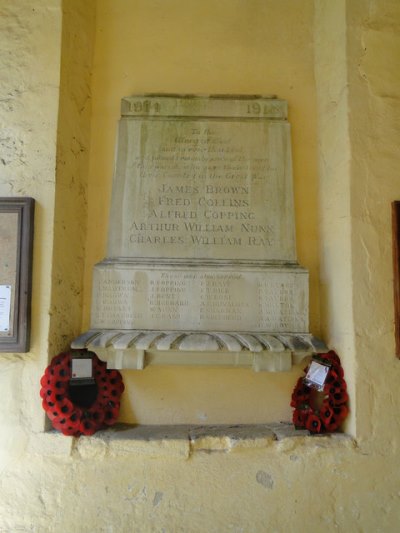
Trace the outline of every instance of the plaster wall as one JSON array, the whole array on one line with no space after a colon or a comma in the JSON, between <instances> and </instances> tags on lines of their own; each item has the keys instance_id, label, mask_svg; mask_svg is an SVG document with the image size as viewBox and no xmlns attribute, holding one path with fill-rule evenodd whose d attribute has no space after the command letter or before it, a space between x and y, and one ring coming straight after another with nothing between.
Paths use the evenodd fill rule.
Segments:
<instances>
[{"instance_id":1,"label":"plaster wall","mask_svg":"<svg viewBox=\"0 0 400 533\"><path fill-rule=\"evenodd\" d=\"M386 411L398 378L398 362L394 357L392 242L390 204L400 195L400 181L396 171L397 149L400 134L399 123L397 70L391 63L399 57L400 43L397 35L400 9L397 2L337 2L331 5L325 2L316 2L315 57L319 120L320 160L321 308L323 335L329 345L336 347L343 359L352 399L353 415L346 429L357 433L358 439L369 439L372 434L380 435L380 414ZM373 423L373 413L378 416Z\"/></svg>"},{"instance_id":2,"label":"plaster wall","mask_svg":"<svg viewBox=\"0 0 400 533\"><path fill-rule=\"evenodd\" d=\"M81 332L83 293L82 283L86 243L87 209L87 178L89 165L90 128L91 106L91 73L94 42L95 16L95 0L82 1L76 0L69 0L63 3L62 18L62 35L59 104L58 110L56 187L55 202L52 288L50 313L52 318L49 336L50 342L50 353L58 353L68 347L72 336L77 335Z\"/></svg>"},{"instance_id":3,"label":"plaster wall","mask_svg":"<svg viewBox=\"0 0 400 533\"><path fill-rule=\"evenodd\" d=\"M375 2L355 4L350 2L347 9L348 27L348 67L350 119L351 161L351 187L350 191L352 222L351 241L354 318L356 394L356 422L359 439L369 441L371 435L378 435L382 449L397 449L398 421L395 416L387 434L383 430L383 421L398 401L392 396L397 387L400 369L394 356L393 308L391 214L390 203L400 197L400 179L398 173L398 148L400 140L400 74L395 66L400 56L400 5L397 1Z\"/></svg>"},{"instance_id":4,"label":"plaster wall","mask_svg":"<svg viewBox=\"0 0 400 533\"><path fill-rule=\"evenodd\" d=\"M0 426L8 429L0 432L1 449L5 455L17 453L25 440L27 431L43 429L44 418L39 405L34 401L36 384L48 357L48 339L50 324L50 314L54 214L57 123L60 81L61 3L57 1L32 2L23 0L17 3L2 1L0 5L1 13L0 74L0 115L1 141L0 164L0 196L30 196L36 199L34 234L31 350L29 354L0 354L0 387L2 391L2 407L0 411Z\"/></svg>"},{"instance_id":5,"label":"plaster wall","mask_svg":"<svg viewBox=\"0 0 400 533\"><path fill-rule=\"evenodd\" d=\"M399 519L398 412L399 363L394 356L390 215L389 202L400 196L397 159L400 132L398 71L400 10L397 1L369 0L297 2L233 2L196 2L192 1L98 2L93 71L91 136L87 104L95 3L65 1L63 17L60 2L45 0L18 1L0 0L2 15L0 124L3 129L0 159L0 194L36 197L32 350L28 355L0 355L0 530L46 532L194 532L397 531ZM83 289L84 325L89 307L89 276L93 263L104 255L113 144L119 97L106 95L116 83L121 95L147 90L217 92L263 92L271 87L294 104L292 112L299 261L310 268L321 260L322 297L315 296L312 322L318 331L320 300L323 337L340 350L352 391L353 420L349 426L357 441L342 437L291 437L278 441L249 438L238 444L223 437L203 440L196 447L187 439L154 430L152 440L122 438L112 432L78 440L43 432L44 418L40 408L38 380L48 360L79 327ZM160 369L137 379L124 376L130 387L123 416L144 421L181 421L194 416L197 404L215 421L267 421L266 400L273 397L274 419L288 418L288 399L296 375L257 376L238 371ZM321 238L309 251L307 233L318 212ZM65 254L60 238L70 254L77 239L79 266L64 266ZM84 228L88 200L87 251L83 252L84 232L77 238L77 228ZM82 209L77 222L66 215L74 205ZM319 165L319 209L316 191L316 161ZM125 31L130 47L120 42L114 40ZM80 57L78 64L70 63L70 49ZM173 395L164 408L161 393ZM303 199L312 216L309 220L302 208ZM74 136L85 149L76 153ZM85 287L82 281L84 255L86 262ZM64 324L66 298L70 308ZM280 72L274 55L280 53Z\"/></svg>"}]
</instances>

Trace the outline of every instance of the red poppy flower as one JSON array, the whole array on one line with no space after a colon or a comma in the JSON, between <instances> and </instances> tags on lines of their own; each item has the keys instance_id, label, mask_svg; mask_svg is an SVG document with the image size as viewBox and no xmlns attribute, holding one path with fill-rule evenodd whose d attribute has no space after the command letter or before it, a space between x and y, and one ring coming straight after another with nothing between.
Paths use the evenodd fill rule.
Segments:
<instances>
[{"instance_id":1,"label":"red poppy flower","mask_svg":"<svg viewBox=\"0 0 400 533\"><path fill-rule=\"evenodd\" d=\"M72 425L68 422L66 426L60 429L64 436L79 436L80 432L79 431L79 424L78 426Z\"/></svg>"},{"instance_id":2,"label":"red poppy flower","mask_svg":"<svg viewBox=\"0 0 400 533\"><path fill-rule=\"evenodd\" d=\"M44 401L50 402L54 404L57 402L56 397L56 393L54 389L52 388L48 388L46 389L42 389L40 394Z\"/></svg>"},{"instance_id":3,"label":"red poppy flower","mask_svg":"<svg viewBox=\"0 0 400 533\"><path fill-rule=\"evenodd\" d=\"M48 403L44 398L42 401L42 406L45 411L47 411L51 409L54 405L55 404Z\"/></svg>"},{"instance_id":4,"label":"red poppy flower","mask_svg":"<svg viewBox=\"0 0 400 533\"><path fill-rule=\"evenodd\" d=\"M330 383L332 384L326 384L324 387L324 393L331 395L329 396L342 392L342 390L340 386L335 388L334 383Z\"/></svg>"},{"instance_id":5,"label":"red poppy flower","mask_svg":"<svg viewBox=\"0 0 400 533\"><path fill-rule=\"evenodd\" d=\"M52 422L53 426L54 424L54 423L61 415L62 414L58 408L58 406L54 406L48 410L46 410L46 413L48 417Z\"/></svg>"},{"instance_id":6,"label":"red poppy flower","mask_svg":"<svg viewBox=\"0 0 400 533\"><path fill-rule=\"evenodd\" d=\"M332 408L324 402L320 410L319 415L323 424L326 426L327 423L328 425L331 419L334 414L334 412Z\"/></svg>"},{"instance_id":7,"label":"red poppy flower","mask_svg":"<svg viewBox=\"0 0 400 533\"><path fill-rule=\"evenodd\" d=\"M75 409L75 405L72 402L72 401L65 397L59 401L58 404L60 410L62 414L67 415L69 416L73 411Z\"/></svg>"},{"instance_id":8,"label":"red poppy flower","mask_svg":"<svg viewBox=\"0 0 400 533\"><path fill-rule=\"evenodd\" d=\"M41 379L40 382L41 386L43 387L47 387L51 382L50 376L48 374L44 374Z\"/></svg>"},{"instance_id":9,"label":"red poppy flower","mask_svg":"<svg viewBox=\"0 0 400 533\"><path fill-rule=\"evenodd\" d=\"M71 368L65 367L59 367L56 372L55 377L56 377L64 381L65 381L69 382L71 378Z\"/></svg>"},{"instance_id":10,"label":"red poppy flower","mask_svg":"<svg viewBox=\"0 0 400 533\"><path fill-rule=\"evenodd\" d=\"M321 422L320 418L316 415L314 414L310 414L307 418L306 423L306 427L310 432L315 433L319 433L321 430Z\"/></svg>"},{"instance_id":11,"label":"red poppy flower","mask_svg":"<svg viewBox=\"0 0 400 533\"><path fill-rule=\"evenodd\" d=\"M80 436L80 427L82 415L81 409L77 408L67 417L65 417L65 423L60 418L56 420L55 428L60 430L64 435L69 436Z\"/></svg>"},{"instance_id":12,"label":"red poppy flower","mask_svg":"<svg viewBox=\"0 0 400 533\"><path fill-rule=\"evenodd\" d=\"M331 432L337 430L340 425L340 421L333 415L328 423L325 424L325 427L328 432Z\"/></svg>"},{"instance_id":13,"label":"red poppy flower","mask_svg":"<svg viewBox=\"0 0 400 533\"><path fill-rule=\"evenodd\" d=\"M52 423L54 428L59 430L63 432L69 425L69 417L63 414L53 419Z\"/></svg>"},{"instance_id":14,"label":"red poppy flower","mask_svg":"<svg viewBox=\"0 0 400 533\"><path fill-rule=\"evenodd\" d=\"M110 407L105 410L104 424L109 425L113 425L116 421L118 417L119 413L119 408L115 407Z\"/></svg>"},{"instance_id":15,"label":"red poppy flower","mask_svg":"<svg viewBox=\"0 0 400 533\"><path fill-rule=\"evenodd\" d=\"M349 412L349 411L348 407L344 404L342 404L333 407L333 411L335 416L338 420L341 423L347 416Z\"/></svg>"},{"instance_id":16,"label":"red poppy flower","mask_svg":"<svg viewBox=\"0 0 400 533\"><path fill-rule=\"evenodd\" d=\"M343 404L347 403L349 398L347 392L344 390L340 390L339 388L339 390L334 392L334 393L329 395L329 398L332 404L336 405Z\"/></svg>"},{"instance_id":17,"label":"red poppy flower","mask_svg":"<svg viewBox=\"0 0 400 533\"><path fill-rule=\"evenodd\" d=\"M56 381L52 381L52 382L47 390L51 390L51 395L56 396L62 396L67 395L69 387L69 385L67 381L54 380Z\"/></svg>"},{"instance_id":18,"label":"red poppy flower","mask_svg":"<svg viewBox=\"0 0 400 533\"><path fill-rule=\"evenodd\" d=\"M100 394L103 399L109 399L117 401L121 395L124 390L124 385L121 383L120 383L112 385L112 384L103 385L100 389Z\"/></svg>"},{"instance_id":19,"label":"red poppy flower","mask_svg":"<svg viewBox=\"0 0 400 533\"><path fill-rule=\"evenodd\" d=\"M107 370L105 366L103 367L98 367L94 368L93 373L94 378L97 380L101 379L102 378L107 378Z\"/></svg>"},{"instance_id":20,"label":"red poppy flower","mask_svg":"<svg viewBox=\"0 0 400 533\"><path fill-rule=\"evenodd\" d=\"M109 380L110 380L110 383L116 383L122 380L121 374L117 370L113 369L115 370L109 370L107 371Z\"/></svg>"},{"instance_id":21,"label":"red poppy flower","mask_svg":"<svg viewBox=\"0 0 400 533\"><path fill-rule=\"evenodd\" d=\"M105 412L104 409L96 404L85 411L85 415L99 426L103 424L105 416Z\"/></svg>"},{"instance_id":22,"label":"red poppy flower","mask_svg":"<svg viewBox=\"0 0 400 533\"><path fill-rule=\"evenodd\" d=\"M80 421L79 428L80 433L84 435L88 436L92 435L99 429L96 423L89 419L84 419Z\"/></svg>"},{"instance_id":23,"label":"red poppy flower","mask_svg":"<svg viewBox=\"0 0 400 533\"><path fill-rule=\"evenodd\" d=\"M58 381L64 382L68 382L70 379L70 370L67 366L61 365L58 366L54 368L53 378L57 380Z\"/></svg>"},{"instance_id":24,"label":"red poppy flower","mask_svg":"<svg viewBox=\"0 0 400 533\"><path fill-rule=\"evenodd\" d=\"M49 364L50 370L51 371L57 369L57 367L62 367L66 368L70 366L71 357L69 353L64 353L58 355L54 357L53 358L50 365Z\"/></svg>"},{"instance_id":25,"label":"red poppy flower","mask_svg":"<svg viewBox=\"0 0 400 533\"><path fill-rule=\"evenodd\" d=\"M336 369L331 368L329 371L325 381L325 387L327 384L331 384L339 379L339 376L335 370Z\"/></svg>"}]
</instances>

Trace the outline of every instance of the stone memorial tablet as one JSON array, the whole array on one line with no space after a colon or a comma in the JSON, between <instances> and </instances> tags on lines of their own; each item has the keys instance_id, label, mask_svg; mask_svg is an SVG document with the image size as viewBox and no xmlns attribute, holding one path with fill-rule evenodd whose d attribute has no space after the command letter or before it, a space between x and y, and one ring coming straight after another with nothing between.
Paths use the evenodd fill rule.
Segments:
<instances>
[{"instance_id":1,"label":"stone memorial tablet","mask_svg":"<svg viewBox=\"0 0 400 533\"><path fill-rule=\"evenodd\" d=\"M132 97L123 100L118 143L110 228L109 257L197 258L295 261L295 252L289 124L286 120L286 103L275 99Z\"/></svg>"},{"instance_id":2,"label":"stone memorial tablet","mask_svg":"<svg viewBox=\"0 0 400 533\"><path fill-rule=\"evenodd\" d=\"M308 332L308 273L296 262L290 135L286 102L275 98L259 97L213 97L149 95L124 98L118 136L109 231L108 258L95 267L91 324L92 329L279 332Z\"/></svg>"}]
</instances>

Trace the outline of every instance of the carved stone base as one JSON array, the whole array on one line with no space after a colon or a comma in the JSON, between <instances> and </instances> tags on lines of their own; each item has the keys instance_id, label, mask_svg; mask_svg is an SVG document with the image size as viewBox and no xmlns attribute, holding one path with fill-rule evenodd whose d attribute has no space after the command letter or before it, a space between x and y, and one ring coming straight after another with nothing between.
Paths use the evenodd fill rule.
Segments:
<instances>
[{"instance_id":1,"label":"carved stone base","mask_svg":"<svg viewBox=\"0 0 400 533\"><path fill-rule=\"evenodd\" d=\"M255 371L289 371L293 364L297 364L305 357L314 353L328 351L326 344L309 334L290 334L211 332L198 332L131 330L98 330L92 329L81 335L70 344L72 349L87 349L96 353L100 359L107 361L107 368L140 370L150 365L168 365L221 366L251 367Z\"/></svg>"}]
</instances>

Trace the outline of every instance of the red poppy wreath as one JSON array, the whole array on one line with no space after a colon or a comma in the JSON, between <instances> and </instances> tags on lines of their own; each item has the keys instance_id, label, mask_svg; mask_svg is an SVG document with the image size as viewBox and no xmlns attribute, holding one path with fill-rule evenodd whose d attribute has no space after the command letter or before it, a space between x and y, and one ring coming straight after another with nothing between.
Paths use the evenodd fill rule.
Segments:
<instances>
[{"instance_id":1,"label":"red poppy wreath","mask_svg":"<svg viewBox=\"0 0 400 533\"><path fill-rule=\"evenodd\" d=\"M320 392L304 383L303 376L299 378L292 394L291 405L294 409L293 414L293 423L296 428L305 428L313 433L332 432L339 428L349 412L347 405L348 401L347 386L343 376L344 374L338 355L333 351L329 351L328 353L318 354L318 359L330 366L323 390L324 391ZM309 367L305 367L306 374Z\"/></svg>"},{"instance_id":2,"label":"red poppy wreath","mask_svg":"<svg viewBox=\"0 0 400 533\"><path fill-rule=\"evenodd\" d=\"M70 387L72 360L72 353L63 353L54 357L41 379L41 386L40 395L42 399L42 405L54 428L69 436L91 435L103 427L113 425L118 417L120 406L120 398L124 388L121 374L116 370L107 370L106 363L99 360L95 353L87 352L92 359L94 383L89 394L77 401L74 397L73 389L82 389L78 386Z\"/></svg>"}]
</instances>

